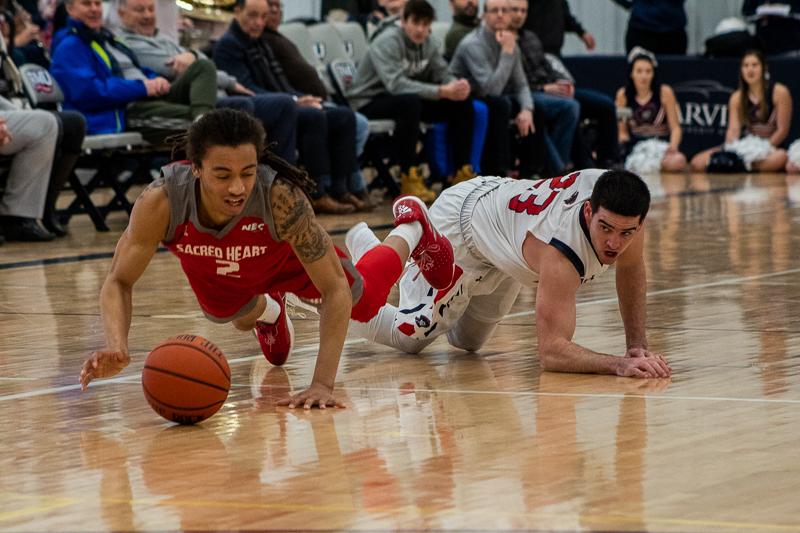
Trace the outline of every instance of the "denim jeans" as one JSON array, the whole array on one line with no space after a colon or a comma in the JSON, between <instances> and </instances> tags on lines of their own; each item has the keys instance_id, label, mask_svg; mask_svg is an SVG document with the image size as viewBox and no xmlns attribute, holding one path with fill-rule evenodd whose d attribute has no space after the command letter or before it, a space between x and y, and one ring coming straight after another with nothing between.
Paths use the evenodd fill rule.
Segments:
<instances>
[{"instance_id":1,"label":"denim jeans","mask_svg":"<svg viewBox=\"0 0 800 533\"><path fill-rule=\"evenodd\" d=\"M539 108L547 119L546 131L543 131L545 143L553 168L560 170L565 168L571 161L571 150L580 115L580 105L575 99L553 95L535 90L532 94L535 106Z\"/></svg>"},{"instance_id":2,"label":"denim jeans","mask_svg":"<svg viewBox=\"0 0 800 533\"><path fill-rule=\"evenodd\" d=\"M369 127L367 117L360 113L355 112L356 124L356 156L358 158L362 154L369 135ZM366 183L360 168L360 165L356 165L356 167L349 179L347 185L347 190L352 193L363 193L366 189Z\"/></svg>"}]
</instances>

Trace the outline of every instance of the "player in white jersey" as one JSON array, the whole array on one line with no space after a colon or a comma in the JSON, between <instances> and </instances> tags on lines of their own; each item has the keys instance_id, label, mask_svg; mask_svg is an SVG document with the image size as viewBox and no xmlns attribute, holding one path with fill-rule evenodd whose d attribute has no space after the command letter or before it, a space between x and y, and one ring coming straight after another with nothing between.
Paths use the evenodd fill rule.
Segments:
<instances>
[{"instance_id":1,"label":"player in white jersey","mask_svg":"<svg viewBox=\"0 0 800 533\"><path fill-rule=\"evenodd\" d=\"M510 310L522 286L537 286L536 318L540 363L544 370L612 374L642 378L671 376L671 369L662 356L649 351L645 328L645 269L643 260L644 220L651 202L647 185L631 172L587 169L561 177L537 181L492 177L478 177L445 190L429 211L435 228L450 240L455 252L456 265L452 284L444 290L435 290L419 275L419 269L412 264L401 279L399 306L386 305L368 324L352 324L351 331L370 340L411 353L418 352L445 332L451 345L474 352L489 339L497 325ZM576 325L576 290L616 263L616 287L627 340L627 352L621 357L594 352L571 341ZM362 222L348 232L346 243L354 261L380 241Z\"/></svg>"}]
</instances>

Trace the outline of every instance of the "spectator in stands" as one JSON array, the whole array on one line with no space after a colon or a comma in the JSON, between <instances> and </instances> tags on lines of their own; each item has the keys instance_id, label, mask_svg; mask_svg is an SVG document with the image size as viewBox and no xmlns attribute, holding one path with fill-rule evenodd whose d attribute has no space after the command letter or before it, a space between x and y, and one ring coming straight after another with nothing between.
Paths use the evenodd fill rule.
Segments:
<instances>
[{"instance_id":1,"label":"spectator in stands","mask_svg":"<svg viewBox=\"0 0 800 533\"><path fill-rule=\"evenodd\" d=\"M451 63L450 68L454 75L469 80L473 95L484 100L489 110L489 118L484 153L481 164L483 173L489 175L507 175L510 165L510 147L508 131L508 123L513 115L520 138L526 139L534 132L533 111L533 102L523 67L521 55L514 32L509 31L510 7L508 0L486 0L482 24L459 43Z\"/></svg>"},{"instance_id":2,"label":"spectator in stands","mask_svg":"<svg viewBox=\"0 0 800 533\"><path fill-rule=\"evenodd\" d=\"M756 36L759 41L761 50L767 55L790 53L800 51L800 0L743 0L742 14L746 19L755 23L756 27Z\"/></svg>"},{"instance_id":3,"label":"spectator in stands","mask_svg":"<svg viewBox=\"0 0 800 533\"><path fill-rule=\"evenodd\" d=\"M629 68L626 85L618 90L616 96L616 108L630 110L630 118L619 121L619 143L625 147L627 153L631 153L638 142L655 139L665 142L658 151L661 170L668 172L678 172L684 170L687 164L686 156L679 151L682 133L679 122L678 103L671 87L659 82L657 74L657 60L653 54L643 48L634 48L628 56Z\"/></svg>"},{"instance_id":4,"label":"spectator in stands","mask_svg":"<svg viewBox=\"0 0 800 533\"><path fill-rule=\"evenodd\" d=\"M346 13L346 20L350 20L358 22L365 30L367 21L378 9L378 5L377 0L322 0L322 6L321 10L324 20L333 21L333 17L339 17L338 13L342 12Z\"/></svg>"},{"instance_id":5,"label":"spectator in stands","mask_svg":"<svg viewBox=\"0 0 800 533\"><path fill-rule=\"evenodd\" d=\"M47 52L42 42L42 29L44 22L39 13L37 4L33 1L0 0L0 28L7 43L11 43L12 57L15 63L19 65L26 63L36 63L46 68L48 64Z\"/></svg>"},{"instance_id":6,"label":"spectator in stands","mask_svg":"<svg viewBox=\"0 0 800 533\"><path fill-rule=\"evenodd\" d=\"M54 114L41 110L19 110L8 100L0 97L0 154L13 157L4 192L0 198L0 234L8 241L50 241L56 236L40 226L37 220L43 217L50 175L53 163L58 135L58 121Z\"/></svg>"},{"instance_id":7,"label":"spectator in stands","mask_svg":"<svg viewBox=\"0 0 800 533\"><path fill-rule=\"evenodd\" d=\"M480 25L480 19L478 16L478 0L450 0L450 6L453 12L453 21L445 37L444 47L444 55L446 59L452 58L458 45L463 38Z\"/></svg>"},{"instance_id":8,"label":"spectator in stands","mask_svg":"<svg viewBox=\"0 0 800 533\"><path fill-rule=\"evenodd\" d=\"M46 196L42 221L45 228L56 236L64 236L67 232L56 216L56 201L64 185L73 171L75 164L82 153L82 145L84 140L86 128L86 122L82 114L75 111L52 111L58 122L58 131L55 154L50 173L50 178ZM18 96L23 84L22 76L13 61L6 60L4 67L0 72L0 88L0 95L6 98L13 98ZM7 54L6 42L0 35L0 55Z\"/></svg>"},{"instance_id":9,"label":"spectator in stands","mask_svg":"<svg viewBox=\"0 0 800 533\"><path fill-rule=\"evenodd\" d=\"M563 45L565 32L573 32L582 40L589 51L594 50L596 43L594 36L585 30L579 21L572 15L567 0L530 0L528 16L525 24L526 28L534 32L542 42L545 52L560 57L561 49Z\"/></svg>"},{"instance_id":10,"label":"spectator in stands","mask_svg":"<svg viewBox=\"0 0 800 533\"><path fill-rule=\"evenodd\" d=\"M457 174L452 181L457 182L473 178L474 174L469 163L472 144L473 106L469 100L470 86L466 79L456 79L449 71L440 51L440 44L429 33L435 13L433 7L425 0L409 0L404 9L400 27L387 28L372 42L366 56L359 66L349 95L352 105L370 119L393 119L396 125L393 136L393 144L396 150L396 162L401 166L401 193L415 195L426 201L432 201L436 194L425 186L421 173L415 163L416 149L422 121L447 122Z\"/></svg>"},{"instance_id":11,"label":"spectator in stands","mask_svg":"<svg viewBox=\"0 0 800 533\"><path fill-rule=\"evenodd\" d=\"M368 40L371 41L386 28L399 25L402 16L403 10L407 0L378 0L379 10L368 20L367 29Z\"/></svg>"},{"instance_id":12,"label":"spectator in stands","mask_svg":"<svg viewBox=\"0 0 800 533\"><path fill-rule=\"evenodd\" d=\"M178 42L180 37L179 32L182 28L192 27L192 23L187 19L181 17L180 10L175 0L154 0L155 11L156 27L160 36L169 38L173 41ZM105 26L114 31L122 28L123 24L119 11L124 0L109 0L104 21Z\"/></svg>"},{"instance_id":13,"label":"spectator in stands","mask_svg":"<svg viewBox=\"0 0 800 533\"><path fill-rule=\"evenodd\" d=\"M572 86L573 97L580 103L581 120L587 119L594 120L596 124L595 146L589 148L580 128L576 131L575 142L573 146L573 161L576 167L586 168L597 165L601 168L611 168L619 164L620 156L620 149L617 137L617 120L614 100L600 91L575 86L575 78L561 60L552 55L546 56L556 75L561 82L560 86L568 92ZM597 153L592 154L591 149Z\"/></svg>"},{"instance_id":14,"label":"spectator in stands","mask_svg":"<svg viewBox=\"0 0 800 533\"><path fill-rule=\"evenodd\" d=\"M102 4L100 0L65 0L69 17L68 26L56 35L53 42L52 72L65 94L65 108L81 111L86 116L89 134L121 132L125 129L127 116L127 129L140 131L145 139L154 144L161 144L166 136L185 129L195 119L216 105L216 71L213 64L207 61L195 61L173 84L149 69L140 67L133 52L102 26Z\"/></svg>"},{"instance_id":15,"label":"spectator in stands","mask_svg":"<svg viewBox=\"0 0 800 533\"><path fill-rule=\"evenodd\" d=\"M270 4L280 0L237 0L234 10L234 17L229 28L219 41L215 49L213 58L218 67L233 75L245 86L257 94L272 92L286 93L295 97L299 105L298 116L298 142L301 161L319 187L312 197L312 203L317 213L345 214L356 210L352 204L340 202L336 198L345 194L347 181L356 167L355 148L356 123L354 114L350 109L325 105L320 97L301 92L291 85L265 36L266 22L269 17Z\"/></svg>"},{"instance_id":16,"label":"spectator in stands","mask_svg":"<svg viewBox=\"0 0 800 533\"><path fill-rule=\"evenodd\" d=\"M565 173L572 168L571 152L580 117L580 105L574 97L574 84L561 78L556 74L545 56L541 42L533 32L523 27L527 16L528 0L509 0L510 12L510 31L517 33L517 40L527 81L530 87L535 106L542 112L546 122L541 129L551 166L557 174Z\"/></svg>"},{"instance_id":17,"label":"spectator in stands","mask_svg":"<svg viewBox=\"0 0 800 533\"><path fill-rule=\"evenodd\" d=\"M631 11L626 32L626 53L630 52L634 47L638 46L657 54L686 54L687 45L685 0L611 0L626 9Z\"/></svg>"},{"instance_id":18,"label":"spectator in stands","mask_svg":"<svg viewBox=\"0 0 800 533\"><path fill-rule=\"evenodd\" d=\"M787 152L779 147L787 137L791 126L792 100L789 90L784 84L769 81L768 67L760 51L751 50L744 55L740 63L739 84L738 88L730 97L728 107L728 125L725 140L726 145L751 136L768 140L769 145L760 158L752 161L752 169L767 172L773 172L783 170L787 164ZM705 172L712 155L724 147L716 147L704 151L694 156L691 163L693 170ZM727 145L724 149L733 149Z\"/></svg>"},{"instance_id":19,"label":"spectator in stands","mask_svg":"<svg viewBox=\"0 0 800 533\"><path fill-rule=\"evenodd\" d=\"M326 106L330 106L328 91L314 67L308 63L295 44L278 31L283 17L282 7L280 1L270 0L266 26L263 36L272 51L277 62L283 70L290 85L301 93L315 96L324 101ZM357 163L345 185L344 192L336 199L343 203L351 204L359 211L367 211L373 208L361 170ZM369 134L369 123L367 117L356 112L356 157L361 154Z\"/></svg>"},{"instance_id":20,"label":"spectator in stands","mask_svg":"<svg viewBox=\"0 0 800 533\"><path fill-rule=\"evenodd\" d=\"M181 47L176 40L160 32L157 26L157 12L155 0L118 0L120 25L120 36L128 47L134 52L140 65L150 69L174 83L195 61L210 61L202 52ZM217 102L217 107L231 107L243 110L261 120L269 134L269 141L276 144L270 150L290 162L294 163L296 147L296 130L297 106L291 96L283 94L261 94L257 95L222 70L217 70L217 83L218 91L221 95Z\"/></svg>"}]
</instances>

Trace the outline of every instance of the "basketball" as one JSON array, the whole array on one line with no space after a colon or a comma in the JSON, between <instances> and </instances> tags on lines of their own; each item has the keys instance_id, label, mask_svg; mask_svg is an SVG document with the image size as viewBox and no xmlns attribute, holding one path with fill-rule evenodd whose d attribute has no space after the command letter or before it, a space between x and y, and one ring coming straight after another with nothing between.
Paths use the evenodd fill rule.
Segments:
<instances>
[{"instance_id":1,"label":"basketball","mask_svg":"<svg viewBox=\"0 0 800 533\"><path fill-rule=\"evenodd\" d=\"M202 337L188 334L165 339L148 354L142 374L142 385L145 397L155 412L166 419L181 424L194 424L209 418L218 411L226 400L230 387L230 369L223 353L214 343Z\"/></svg>"}]
</instances>

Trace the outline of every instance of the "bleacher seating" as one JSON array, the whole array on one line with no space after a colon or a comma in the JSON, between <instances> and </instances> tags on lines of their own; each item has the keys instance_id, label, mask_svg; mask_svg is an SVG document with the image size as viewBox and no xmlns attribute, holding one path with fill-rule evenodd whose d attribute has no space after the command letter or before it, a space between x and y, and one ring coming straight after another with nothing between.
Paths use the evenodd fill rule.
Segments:
<instances>
[{"instance_id":1,"label":"bleacher seating","mask_svg":"<svg viewBox=\"0 0 800 533\"><path fill-rule=\"evenodd\" d=\"M291 22L279 25L278 32L286 37L296 45L306 61L313 66L316 66L319 62L314 52L309 31L307 26L300 22Z\"/></svg>"},{"instance_id":2,"label":"bleacher seating","mask_svg":"<svg viewBox=\"0 0 800 533\"><path fill-rule=\"evenodd\" d=\"M350 58L357 67L367 52L368 48L368 42L363 29L359 23L350 21L352 22L334 23L334 27L337 29L342 39L344 47Z\"/></svg>"},{"instance_id":3,"label":"bleacher seating","mask_svg":"<svg viewBox=\"0 0 800 533\"><path fill-rule=\"evenodd\" d=\"M333 99L341 105L349 105L347 95L356 74L356 67L347 50L343 36L333 24L323 22L310 26L308 32L310 39L310 48L314 53L316 61L323 67L318 70ZM369 120L370 139L362 159L365 164L376 168L379 178L373 185L388 188L392 195L400 194L396 184L389 175L387 161L389 152L387 140L394 130L396 124L391 120ZM360 33L366 46L366 38L360 26L356 24L357 29ZM297 46L303 46L304 38L293 43ZM292 40L291 35L300 35L299 30L286 37Z\"/></svg>"},{"instance_id":4,"label":"bleacher seating","mask_svg":"<svg viewBox=\"0 0 800 533\"><path fill-rule=\"evenodd\" d=\"M66 209L57 211L62 223L67 223L71 217L77 214L88 214L98 231L109 231L105 220L109 212L125 209L129 215L133 206L126 196L128 190L133 184L150 180L150 165L152 157L158 154L157 150L144 141L140 133L134 132L123 132L114 134L86 135L82 146L84 153L75 168L84 169L90 172L90 179L85 182L81 180L76 172L71 173L68 182L76 197ZM47 70L37 64L25 64L19 68L22 78L24 91L32 106L53 109L57 109L64 100L63 92L56 81ZM113 197L106 204L96 205L90 196L94 191L101 188L110 188L113 192ZM125 170L132 170L132 176L120 182L119 176Z\"/></svg>"}]
</instances>

